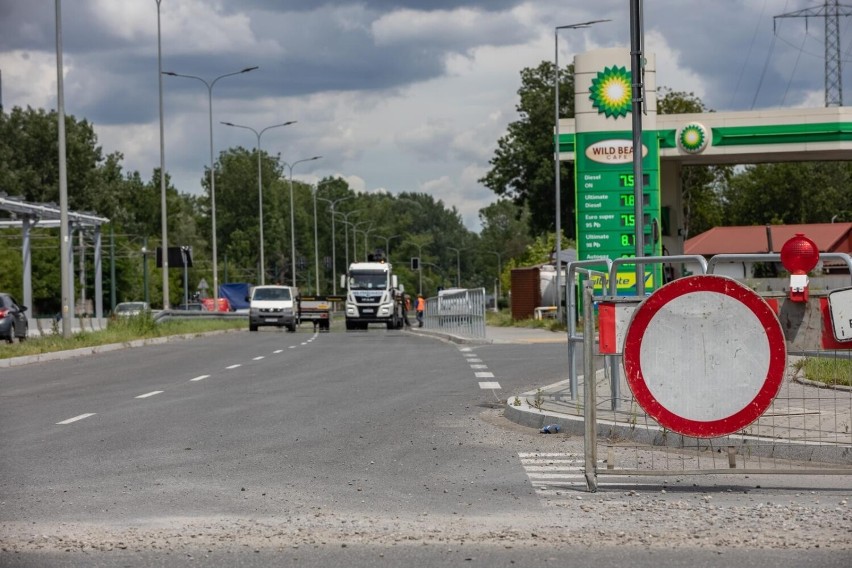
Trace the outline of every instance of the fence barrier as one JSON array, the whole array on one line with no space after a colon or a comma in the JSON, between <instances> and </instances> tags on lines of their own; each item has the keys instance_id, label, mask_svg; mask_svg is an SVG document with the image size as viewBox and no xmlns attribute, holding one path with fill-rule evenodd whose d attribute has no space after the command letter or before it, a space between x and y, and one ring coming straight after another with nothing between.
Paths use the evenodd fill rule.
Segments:
<instances>
[{"instance_id":1,"label":"fence barrier","mask_svg":"<svg viewBox=\"0 0 852 568\"><path fill-rule=\"evenodd\" d=\"M485 288L461 289L442 291L435 297L431 297L426 300L426 308L424 316L424 328L430 330L470 338L484 339L486 335L485 317L486 305Z\"/></svg>"}]
</instances>

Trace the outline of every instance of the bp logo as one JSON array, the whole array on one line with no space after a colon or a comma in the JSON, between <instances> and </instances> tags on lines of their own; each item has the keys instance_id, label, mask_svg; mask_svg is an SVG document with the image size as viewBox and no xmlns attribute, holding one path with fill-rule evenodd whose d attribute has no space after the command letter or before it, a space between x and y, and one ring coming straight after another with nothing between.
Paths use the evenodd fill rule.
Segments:
<instances>
[{"instance_id":1,"label":"bp logo","mask_svg":"<svg viewBox=\"0 0 852 568\"><path fill-rule=\"evenodd\" d=\"M694 122L683 126L677 136L677 142L679 147L685 152L693 154L700 153L707 147L709 140L706 127L700 123Z\"/></svg>"},{"instance_id":2,"label":"bp logo","mask_svg":"<svg viewBox=\"0 0 852 568\"><path fill-rule=\"evenodd\" d=\"M607 117L625 117L631 110L631 73L624 67L606 67L603 71L598 73L596 77L592 79L590 98L599 114L603 114Z\"/></svg>"}]
</instances>

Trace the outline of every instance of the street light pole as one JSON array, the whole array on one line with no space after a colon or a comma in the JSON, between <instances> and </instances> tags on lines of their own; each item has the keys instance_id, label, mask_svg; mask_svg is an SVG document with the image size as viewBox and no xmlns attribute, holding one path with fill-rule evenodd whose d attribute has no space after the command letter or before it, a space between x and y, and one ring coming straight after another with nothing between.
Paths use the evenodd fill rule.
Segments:
<instances>
[{"instance_id":1,"label":"street light pole","mask_svg":"<svg viewBox=\"0 0 852 568\"><path fill-rule=\"evenodd\" d=\"M167 196L165 166L164 133L163 95L162 59L161 36L161 0L155 0L157 6L158 54L158 77L159 99L159 129L160 163L161 213L162 237L161 247L162 251L162 277L163 299L163 309L167 311L170 307L169 295L169 276L167 226Z\"/></svg>"},{"instance_id":2,"label":"street light pole","mask_svg":"<svg viewBox=\"0 0 852 568\"><path fill-rule=\"evenodd\" d=\"M344 217L345 233L345 259L346 269L348 272L349 262L349 254L348 231L348 227L352 225L354 231L354 223L348 221L349 215L357 213L363 210L360 209L347 212L348 213L337 212L338 215L342 215Z\"/></svg>"},{"instance_id":3,"label":"street light pole","mask_svg":"<svg viewBox=\"0 0 852 568\"><path fill-rule=\"evenodd\" d=\"M217 250L216 206L215 195L215 172L213 136L212 103L212 94L213 86L221 79L228 77L246 73L258 69L258 66L253 66L234 72L218 76L211 81L208 81L200 77L192 75L181 74L169 71L161 73L170 76L188 78L194 79L200 81L207 87L208 93L208 109L210 153L210 176L211 204L212 230L212 247L213 279L214 289L213 293L214 307L214 311L219 311L219 304ZM164 256L168 253L164 251Z\"/></svg>"},{"instance_id":4,"label":"street light pole","mask_svg":"<svg viewBox=\"0 0 852 568\"><path fill-rule=\"evenodd\" d=\"M456 252L457 256L457 287L461 289L460 282L460 249L455 248L451 247L447 247L448 249Z\"/></svg>"},{"instance_id":5,"label":"street light pole","mask_svg":"<svg viewBox=\"0 0 852 568\"><path fill-rule=\"evenodd\" d=\"M257 167L258 189L259 219L259 243L260 285L265 285L265 269L264 246L264 228L263 207L261 169L261 138L264 132L271 129L294 124L298 121L288 121L288 122L272 125L264 128L259 132L253 128L228 122L220 122L224 125L249 130L255 134L257 141Z\"/></svg>"},{"instance_id":6,"label":"street light pole","mask_svg":"<svg viewBox=\"0 0 852 568\"><path fill-rule=\"evenodd\" d=\"M555 59L554 78L554 89L555 137L554 152L555 174L555 192L556 272L555 280L556 294L557 320L562 322L562 304L560 296L560 275L562 267L561 256L561 240L562 236L561 217L561 172L559 130L560 115L559 110L559 86L558 37L559 29L576 29L587 28L594 24L611 21L608 19L602 19L554 27Z\"/></svg>"},{"instance_id":7,"label":"street light pole","mask_svg":"<svg viewBox=\"0 0 852 568\"><path fill-rule=\"evenodd\" d=\"M294 212L294 203L292 177L293 167L299 163L321 159L321 156L315 156L310 158L298 160L292 163L283 162L283 165L289 169L289 182L290 204L291 247L291 259L292 281L292 286L297 287L295 248L295 235Z\"/></svg>"},{"instance_id":8,"label":"street light pole","mask_svg":"<svg viewBox=\"0 0 852 568\"><path fill-rule=\"evenodd\" d=\"M499 252L493 251L484 251L488 253L496 255L497 259L497 285L495 301L495 312L499 312L498 300L501 294L501 278L502 274L501 265L501 256Z\"/></svg>"},{"instance_id":9,"label":"street light pole","mask_svg":"<svg viewBox=\"0 0 852 568\"><path fill-rule=\"evenodd\" d=\"M385 253L387 257L388 262L390 262L390 258L389 241L394 238L398 238L402 236L400 235L395 235L388 237L384 237L380 235L375 235L376 238L383 239L385 242Z\"/></svg>"},{"instance_id":10,"label":"street light pole","mask_svg":"<svg viewBox=\"0 0 852 568\"><path fill-rule=\"evenodd\" d=\"M332 200L324 198L318 198L329 203L331 212L332 230L332 263L333 275L332 279L333 285L333 294L337 296L337 288L336 281L337 283L336 270L336 247L335 243L336 239L335 224L335 208L336 204L342 201L353 198L355 196L345 196L347 197L340 198L336 200ZM348 238L347 240L347 247L348 245Z\"/></svg>"},{"instance_id":11,"label":"street light pole","mask_svg":"<svg viewBox=\"0 0 852 568\"><path fill-rule=\"evenodd\" d=\"M357 263L358 252L357 243L357 239L358 227L361 225L368 224L372 225L372 221L365 221L367 220L356 223L353 223L353 261ZM366 235L365 231L359 231L365 234L365 243L366 241ZM366 244L365 246L365 252L366 250Z\"/></svg>"}]
</instances>

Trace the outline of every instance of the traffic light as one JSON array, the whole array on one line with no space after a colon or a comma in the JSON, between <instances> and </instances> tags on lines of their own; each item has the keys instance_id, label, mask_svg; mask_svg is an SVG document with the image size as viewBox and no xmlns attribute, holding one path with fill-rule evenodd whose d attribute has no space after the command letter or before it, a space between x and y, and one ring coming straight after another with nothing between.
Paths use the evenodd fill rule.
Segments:
<instances>
[{"instance_id":1,"label":"traffic light","mask_svg":"<svg viewBox=\"0 0 852 568\"><path fill-rule=\"evenodd\" d=\"M411 269L414 270L419 270L420 262L420 261L419 257L411 257Z\"/></svg>"}]
</instances>

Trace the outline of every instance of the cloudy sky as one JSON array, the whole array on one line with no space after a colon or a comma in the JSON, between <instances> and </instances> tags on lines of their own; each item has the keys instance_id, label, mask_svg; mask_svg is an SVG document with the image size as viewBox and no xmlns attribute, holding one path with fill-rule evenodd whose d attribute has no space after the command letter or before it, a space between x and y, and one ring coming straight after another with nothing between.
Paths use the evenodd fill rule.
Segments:
<instances>
[{"instance_id":1,"label":"cloudy sky","mask_svg":"<svg viewBox=\"0 0 852 568\"><path fill-rule=\"evenodd\" d=\"M492 192L476 182L486 172L497 141L516 114L520 70L554 57L554 27L597 19L612 20L587 29L560 31L560 63L567 63L575 53L600 47L629 46L629 0L161 0L163 70L211 79L254 65L260 69L218 81L213 89L214 152L234 146L254 147L257 139L250 131L219 125L222 120L260 129L294 119L297 124L265 132L261 147L290 163L320 154L323 159L294 166L294 178L312 182L326 175L342 176L357 191L422 191L458 208L467 226L478 231L477 211L496 199ZM646 50L657 54L658 84L697 94L713 110L742 110L773 107L824 106L823 20L778 19L773 29L773 16L823 4L823 0L645 0ZM93 123L105 152L122 151L126 170L138 170L146 180L159 162L156 0L65 0L62 5L66 113ZM56 108L55 0L0 0L0 65L3 107ZM164 76L166 166L179 190L197 194L209 154L207 88L198 80ZM841 43L846 99L852 98L852 17L841 18Z\"/></svg>"}]
</instances>

